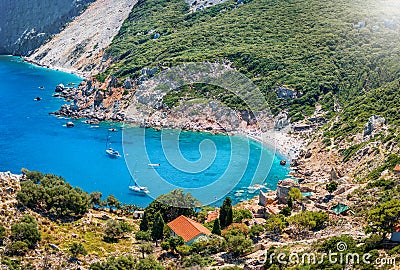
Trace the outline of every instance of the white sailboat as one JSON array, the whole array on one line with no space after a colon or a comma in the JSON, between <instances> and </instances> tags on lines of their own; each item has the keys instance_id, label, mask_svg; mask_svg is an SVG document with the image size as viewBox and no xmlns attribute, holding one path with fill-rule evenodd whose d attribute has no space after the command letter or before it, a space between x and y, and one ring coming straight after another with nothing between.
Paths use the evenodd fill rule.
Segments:
<instances>
[{"instance_id":1,"label":"white sailboat","mask_svg":"<svg viewBox=\"0 0 400 270\"><path fill-rule=\"evenodd\" d=\"M111 158L115 158L114 159L121 157L120 153L116 150L110 147L109 146L109 141L110 137L108 132L107 136L106 149L105 151L107 155Z\"/></svg>"}]
</instances>

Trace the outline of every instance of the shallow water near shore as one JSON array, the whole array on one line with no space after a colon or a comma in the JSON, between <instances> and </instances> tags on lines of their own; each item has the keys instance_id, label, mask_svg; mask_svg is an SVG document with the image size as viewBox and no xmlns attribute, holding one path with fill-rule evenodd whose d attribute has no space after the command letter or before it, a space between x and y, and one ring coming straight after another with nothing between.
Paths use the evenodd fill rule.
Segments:
<instances>
[{"instance_id":1,"label":"shallow water near shore","mask_svg":"<svg viewBox=\"0 0 400 270\"><path fill-rule=\"evenodd\" d=\"M96 126L85 124L82 119L72 120L75 124L75 128L66 128L65 123L70 120L56 117L48 113L58 109L65 101L52 97L56 84L79 83L82 79L74 75L39 67L25 63L18 57L0 56L0 171L10 171L17 174L23 168L61 175L74 186L78 186L87 192L100 191L105 196L113 193L121 202L145 206L152 201L152 197L135 195L127 188L134 183L127 165L140 185L145 185L151 188L154 183L154 174L160 176L172 185L184 188L196 188L209 185L223 175L230 181L237 183L232 191L228 188L216 192L216 197L222 194L231 196L234 203L254 196L258 193L248 193L246 187L252 184L265 182L267 188L274 190L278 181L287 177L289 170L288 166L280 166L279 162L282 157L258 143L238 136L230 137L223 135L186 131L179 134L173 130L161 132L153 129L129 128L122 131L116 123L102 123ZM195 162L203 156L216 155L206 170L196 173L176 169L181 161L165 157L166 145L175 146L178 141L180 154L188 161ZM107 139L110 135L110 146L117 150L127 158L111 159L105 153ZM248 163L242 177L238 171L225 169L233 159L237 164ZM233 158L232 149L247 149L249 157ZM138 151L138 141L145 142L146 151L150 154L145 159ZM199 150L200 143L205 140L213 143L214 147L204 147ZM202 193L191 192L204 202ZM147 163L159 163L160 167L149 167ZM109 127L115 127L118 132L109 132ZM254 175L258 166L261 172ZM158 192L165 192L163 185ZM41 101L33 101L37 97L41 97ZM213 202L213 204L220 205L221 201ZM259 164L261 155L263 164ZM122 142L124 133L124 148ZM166 132L171 136L164 136Z\"/></svg>"}]
</instances>

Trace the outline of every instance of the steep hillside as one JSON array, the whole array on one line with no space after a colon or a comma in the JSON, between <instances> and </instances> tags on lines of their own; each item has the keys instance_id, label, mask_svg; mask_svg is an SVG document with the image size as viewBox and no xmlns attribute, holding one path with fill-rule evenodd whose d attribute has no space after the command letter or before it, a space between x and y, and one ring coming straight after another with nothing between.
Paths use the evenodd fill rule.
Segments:
<instances>
[{"instance_id":1,"label":"steep hillside","mask_svg":"<svg viewBox=\"0 0 400 270\"><path fill-rule=\"evenodd\" d=\"M84 10L88 4L95 0L43 0L39 1L25 0L14 1L12 0L1 0L0 5L0 54L28 55L46 41L50 36L59 32L63 26Z\"/></svg>"},{"instance_id":2,"label":"steep hillside","mask_svg":"<svg viewBox=\"0 0 400 270\"><path fill-rule=\"evenodd\" d=\"M362 94L362 89L375 89L400 76L400 56L399 11L396 1L375 0L331 1L304 0L274 1L263 0L243 1L231 1L191 14L189 5L182 0L172 0L167 2L156 0L141 1L135 6L108 50L106 56L113 60L113 64L107 72L98 77L101 81L107 75L114 75L120 78L140 76L140 70L145 67L161 66L168 67L183 62L224 59L230 60L238 70L251 78L262 89L276 113L281 109L288 109L293 121L313 113L315 104L318 100L327 114L332 117L334 109L334 96L344 105L351 97ZM294 98L284 99L273 91L282 86L285 91L293 91Z\"/></svg>"},{"instance_id":3,"label":"steep hillside","mask_svg":"<svg viewBox=\"0 0 400 270\"><path fill-rule=\"evenodd\" d=\"M58 68L76 71L85 74L98 73L97 68L101 67L101 59L104 49L110 44L112 39L118 32L122 24L127 17L136 1L128 0L120 0L116 1L106 0L97 0L86 9L85 12L78 17L61 32L55 36L48 42L32 54L29 59L42 65L50 66L54 68Z\"/></svg>"}]
</instances>

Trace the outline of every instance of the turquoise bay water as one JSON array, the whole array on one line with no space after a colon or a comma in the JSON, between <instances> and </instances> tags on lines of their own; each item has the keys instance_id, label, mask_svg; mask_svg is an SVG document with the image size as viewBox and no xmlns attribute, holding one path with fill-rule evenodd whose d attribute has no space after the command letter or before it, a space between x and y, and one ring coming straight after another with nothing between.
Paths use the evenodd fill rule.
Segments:
<instances>
[{"instance_id":1,"label":"turquoise bay water","mask_svg":"<svg viewBox=\"0 0 400 270\"><path fill-rule=\"evenodd\" d=\"M128 186L133 184L131 172L139 185L148 186L153 197L173 187L181 187L189 190L203 202L219 205L221 201L215 202L209 198L220 199L222 195L229 194L235 203L242 199L253 197L257 193L251 194L247 193L245 188L251 184L265 183L268 188L275 189L278 180L285 178L289 171L288 167L279 165L280 157L258 143L238 136L231 137L194 132L181 132L170 130L157 131L152 129L125 128L123 132L114 123L102 123L97 127L85 124L82 120L72 120L75 124L74 129L63 126L69 120L56 117L48 113L58 109L65 101L52 97L55 86L60 83L79 83L82 79L73 75L34 66L23 62L19 58L0 55L0 171L10 171L17 174L23 168L61 175L73 185L79 186L86 191L101 191L104 196L114 194L121 202L145 206L152 201L152 197L136 195L129 191ZM110 136L111 146L125 155L126 159L110 159L105 153L107 136ZM147 163L158 163L160 167L150 167ZM118 131L109 133L108 129L115 126ZM235 196L238 190L244 190L242 196ZM33 101L36 96L42 97L42 101ZM255 173L258 165L259 170Z\"/></svg>"}]
</instances>

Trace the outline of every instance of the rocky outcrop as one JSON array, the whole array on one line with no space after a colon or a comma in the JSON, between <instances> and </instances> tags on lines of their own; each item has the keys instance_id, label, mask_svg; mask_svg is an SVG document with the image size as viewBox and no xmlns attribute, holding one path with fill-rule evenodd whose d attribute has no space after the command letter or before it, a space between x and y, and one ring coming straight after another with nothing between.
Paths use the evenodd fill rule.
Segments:
<instances>
[{"instance_id":1,"label":"rocky outcrop","mask_svg":"<svg viewBox=\"0 0 400 270\"><path fill-rule=\"evenodd\" d=\"M281 130L285 128L290 125L290 121L286 112L281 112L276 116L274 129L277 130Z\"/></svg>"},{"instance_id":2,"label":"rocky outcrop","mask_svg":"<svg viewBox=\"0 0 400 270\"><path fill-rule=\"evenodd\" d=\"M278 198L280 202L282 202L286 203L288 198L289 191L293 188L299 188L300 190L300 185L292 179L286 179L278 182L276 193Z\"/></svg>"},{"instance_id":3,"label":"rocky outcrop","mask_svg":"<svg viewBox=\"0 0 400 270\"><path fill-rule=\"evenodd\" d=\"M60 85L56 87L54 96L63 98L71 102L62 106L55 114L76 118L87 118L89 123L97 123L104 120L123 121L144 127L171 128L215 132L246 133L259 131L261 121L263 127L273 129L275 120L267 113L254 113L244 110L234 110L215 100L197 99L181 100L178 105L170 108L163 103L163 94L158 92L140 91L142 83L147 80L148 76L152 76L152 72L146 71L143 75L136 79L127 78L122 80L112 76L102 83L93 78L82 82L78 88L70 88Z\"/></svg>"},{"instance_id":4,"label":"rocky outcrop","mask_svg":"<svg viewBox=\"0 0 400 270\"><path fill-rule=\"evenodd\" d=\"M44 66L48 66L53 68L76 72L84 76L95 74L103 70L107 67L109 62L103 57L104 50L111 42L114 36L118 33L121 26L124 21L128 16L133 6L137 2L134 0L98 0L93 3L78 17L62 31L56 35L48 42L42 46L29 57L29 60Z\"/></svg>"},{"instance_id":5,"label":"rocky outcrop","mask_svg":"<svg viewBox=\"0 0 400 270\"><path fill-rule=\"evenodd\" d=\"M42 0L38 1L26 0L2 0L0 3L1 16L0 17L0 54L27 55L31 53L53 35L60 32L62 28L67 23L82 12L88 4L95 0Z\"/></svg>"},{"instance_id":6,"label":"rocky outcrop","mask_svg":"<svg viewBox=\"0 0 400 270\"><path fill-rule=\"evenodd\" d=\"M127 89L123 87L110 87L117 82L113 82L113 78L110 78L109 80L103 83L97 82L95 79L85 80L76 88L72 88L57 86L55 90L56 93L52 96L63 98L68 101L73 101L69 104L65 104L56 112L53 114L68 116L74 118L88 118L90 123L97 123L100 121L108 120L115 121L123 121L125 118L125 112L134 94L134 89Z\"/></svg>"},{"instance_id":7,"label":"rocky outcrop","mask_svg":"<svg viewBox=\"0 0 400 270\"><path fill-rule=\"evenodd\" d=\"M363 136L366 137L372 135L373 131L382 126L385 122L385 118L380 116L372 115L368 120L368 121L364 127L363 132Z\"/></svg>"},{"instance_id":8,"label":"rocky outcrop","mask_svg":"<svg viewBox=\"0 0 400 270\"><path fill-rule=\"evenodd\" d=\"M287 88L288 87L282 86L274 90L278 97L279 98L288 99L292 99L297 98L297 92L295 90Z\"/></svg>"}]
</instances>

